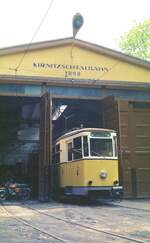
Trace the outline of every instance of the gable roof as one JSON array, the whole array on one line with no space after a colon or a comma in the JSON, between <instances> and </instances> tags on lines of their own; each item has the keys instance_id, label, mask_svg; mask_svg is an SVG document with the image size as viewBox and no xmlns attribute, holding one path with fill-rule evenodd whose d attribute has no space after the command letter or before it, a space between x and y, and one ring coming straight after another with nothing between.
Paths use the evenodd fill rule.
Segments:
<instances>
[{"instance_id":1,"label":"gable roof","mask_svg":"<svg viewBox=\"0 0 150 243\"><path fill-rule=\"evenodd\" d=\"M39 42L30 44L26 44L15 46L3 48L0 48L0 56L10 54L22 52L27 52L35 50L50 48L64 46L69 44L72 45L72 44L92 51L98 53L118 59L126 62L129 63L140 66L144 68L150 69L150 62L131 56L128 55L118 51L105 47L95 44L85 41L78 39L74 39L71 37L67 38L66 38L48 41Z\"/></svg>"}]
</instances>

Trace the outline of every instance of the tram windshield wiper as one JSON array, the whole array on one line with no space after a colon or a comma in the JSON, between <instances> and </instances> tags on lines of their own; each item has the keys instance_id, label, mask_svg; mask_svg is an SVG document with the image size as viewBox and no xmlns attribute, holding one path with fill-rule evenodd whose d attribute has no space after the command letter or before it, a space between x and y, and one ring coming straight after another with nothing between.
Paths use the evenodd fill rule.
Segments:
<instances>
[{"instance_id":1,"label":"tram windshield wiper","mask_svg":"<svg viewBox=\"0 0 150 243\"><path fill-rule=\"evenodd\" d=\"M82 150L80 149L78 149L72 148L72 152L78 152L76 153L82 154Z\"/></svg>"},{"instance_id":2,"label":"tram windshield wiper","mask_svg":"<svg viewBox=\"0 0 150 243\"><path fill-rule=\"evenodd\" d=\"M99 157L103 156L102 153L99 153L95 151L91 150L91 154L92 156L97 155L95 156L101 156ZM93 154L94 154L94 155L93 155Z\"/></svg>"}]
</instances>

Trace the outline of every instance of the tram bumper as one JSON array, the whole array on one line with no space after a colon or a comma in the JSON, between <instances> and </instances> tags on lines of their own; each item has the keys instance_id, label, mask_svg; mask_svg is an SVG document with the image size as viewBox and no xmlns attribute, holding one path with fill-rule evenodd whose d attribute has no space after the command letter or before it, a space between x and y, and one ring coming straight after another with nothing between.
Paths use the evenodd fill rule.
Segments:
<instances>
[{"instance_id":1,"label":"tram bumper","mask_svg":"<svg viewBox=\"0 0 150 243\"><path fill-rule=\"evenodd\" d=\"M67 187L65 191L65 194L68 195L85 196L89 196L97 198L108 198L121 199L123 195L123 187L121 186L109 186L95 187L89 186L91 187Z\"/></svg>"},{"instance_id":2,"label":"tram bumper","mask_svg":"<svg viewBox=\"0 0 150 243\"><path fill-rule=\"evenodd\" d=\"M105 199L109 198L116 199L121 199L123 195L123 187L121 186L109 186L107 187L100 187L88 188L88 195L98 198L107 198Z\"/></svg>"}]
</instances>

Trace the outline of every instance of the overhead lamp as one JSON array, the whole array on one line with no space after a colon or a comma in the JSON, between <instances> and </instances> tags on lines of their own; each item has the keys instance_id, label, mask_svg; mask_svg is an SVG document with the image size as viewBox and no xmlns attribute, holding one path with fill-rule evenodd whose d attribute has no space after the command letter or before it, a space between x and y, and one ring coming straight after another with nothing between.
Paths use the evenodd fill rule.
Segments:
<instances>
[{"instance_id":1,"label":"overhead lamp","mask_svg":"<svg viewBox=\"0 0 150 243\"><path fill-rule=\"evenodd\" d=\"M84 22L83 16L79 13L76 13L73 18L72 22L73 30L73 37L74 39L76 35L79 30L82 26Z\"/></svg>"}]
</instances>

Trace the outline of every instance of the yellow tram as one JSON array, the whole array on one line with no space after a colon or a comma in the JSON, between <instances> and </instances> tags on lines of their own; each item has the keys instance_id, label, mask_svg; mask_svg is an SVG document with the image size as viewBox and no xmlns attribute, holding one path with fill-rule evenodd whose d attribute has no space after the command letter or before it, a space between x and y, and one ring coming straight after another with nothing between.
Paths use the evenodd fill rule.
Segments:
<instances>
[{"instance_id":1,"label":"yellow tram","mask_svg":"<svg viewBox=\"0 0 150 243\"><path fill-rule=\"evenodd\" d=\"M55 146L55 167L58 173L58 186L59 194L69 195L76 196L90 196L93 198L119 198L122 194L123 189L122 186L119 186L118 171L117 141L116 132L112 130L96 128L82 128L67 133L57 139Z\"/></svg>"}]
</instances>

